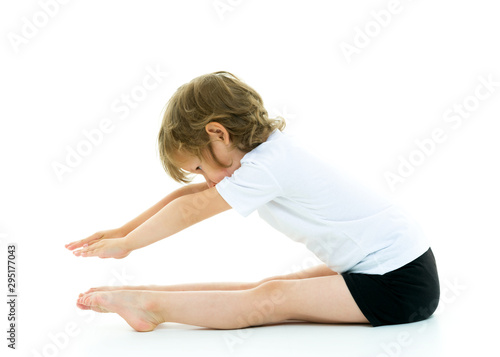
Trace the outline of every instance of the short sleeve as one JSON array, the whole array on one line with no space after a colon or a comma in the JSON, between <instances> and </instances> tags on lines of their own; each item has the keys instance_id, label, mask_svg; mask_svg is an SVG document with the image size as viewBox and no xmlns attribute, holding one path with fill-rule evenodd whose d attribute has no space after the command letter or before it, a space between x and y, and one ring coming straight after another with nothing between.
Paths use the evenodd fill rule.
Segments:
<instances>
[{"instance_id":1,"label":"short sleeve","mask_svg":"<svg viewBox=\"0 0 500 357\"><path fill-rule=\"evenodd\" d=\"M217 190L224 200L236 211L240 214L245 217L260 207L281 194L281 188L276 179L266 167L253 162L242 162L241 167L234 171L233 176L226 177L215 186Z\"/></svg>"}]
</instances>

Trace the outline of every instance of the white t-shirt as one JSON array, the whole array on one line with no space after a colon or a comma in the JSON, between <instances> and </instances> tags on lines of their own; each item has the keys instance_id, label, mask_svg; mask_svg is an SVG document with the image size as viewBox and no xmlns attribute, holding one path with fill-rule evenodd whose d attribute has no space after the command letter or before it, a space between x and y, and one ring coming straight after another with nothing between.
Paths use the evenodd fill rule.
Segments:
<instances>
[{"instance_id":1,"label":"white t-shirt","mask_svg":"<svg viewBox=\"0 0 500 357\"><path fill-rule=\"evenodd\" d=\"M419 257L429 248L429 244L419 225L398 206L349 178L329 163L314 156L280 130L275 130L266 141L245 155L241 161L241 167L234 171L233 175L225 178L215 186L224 200L244 218L257 209L259 216L275 228L294 240L302 243L330 268L338 273L351 272L374 274L382 274L396 269Z\"/></svg>"}]
</instances>

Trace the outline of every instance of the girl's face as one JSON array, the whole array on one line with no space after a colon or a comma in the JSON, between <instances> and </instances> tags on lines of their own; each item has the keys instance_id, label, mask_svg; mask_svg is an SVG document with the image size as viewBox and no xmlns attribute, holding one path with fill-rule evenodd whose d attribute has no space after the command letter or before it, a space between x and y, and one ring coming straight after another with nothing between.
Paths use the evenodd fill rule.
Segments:
<instances>
[{"instance_id":1,"label":"girl's face","mask_svg":"<svg viewBox=\"0 0 500 357\"><path fill-rule=\"evenodd\" d=\"M187 154L178 154L177 157L182 169L190 173L203 175L209 188L213 187L223 179L226 177L230 177L241 165L240 160L246 154L235 148L230 149L225 145L223 141L215 141L211 143L214 154L223 165L231 165L226 168L218 166L213 159L199 158L193 155ZM211 156L207 153L206 158Z\"/></svg>"}]
</instances>

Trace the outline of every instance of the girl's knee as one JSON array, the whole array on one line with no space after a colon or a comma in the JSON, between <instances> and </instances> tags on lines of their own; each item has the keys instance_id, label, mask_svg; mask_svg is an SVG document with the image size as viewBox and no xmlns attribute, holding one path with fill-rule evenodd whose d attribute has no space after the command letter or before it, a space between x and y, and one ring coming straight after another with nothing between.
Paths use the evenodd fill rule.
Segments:
<instances>
[{"instance_id":1,"label":"girl's knee","mask_svg":"<svg viewBox=\"0 0 500 357\"><path fill-rule=\"evenodd\" d=\"M255 288L253 289L256 293L257 294L271 296L276 300L276 296L280 295L287 289L287 285L289 285L289 281L285 280L275 279L277 280L268 280L261 283Z\"/></svg>"},{"instance_id":2,"label":"girl's knee","mask_svg":"<svg viewBox=\"0 0 500 357\"><path fill-rule=\"evenodd\" d=\"M265 282L250 290L252 299L251 304L253 308L253 316L261 316L267 318L271 322L281 321L288 319L285 307L285 296L291 282L283 280L270 280L272 281Z\"/></svg>"}]
</instances>

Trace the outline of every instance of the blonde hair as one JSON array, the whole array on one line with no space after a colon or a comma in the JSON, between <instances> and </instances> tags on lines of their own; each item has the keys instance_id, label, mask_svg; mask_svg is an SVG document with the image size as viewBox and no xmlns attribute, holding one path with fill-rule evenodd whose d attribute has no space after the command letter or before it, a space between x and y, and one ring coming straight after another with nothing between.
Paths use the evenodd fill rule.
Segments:
<instances>
[{"instance_id":1,"label":"blonde hair","mask_svg":"<svg viewBox=\"0 0 500 357\"><path fill-rule=\"evenodd\" d=\"M280 117L270 119L259 94L252 88L230 73L225 71L219 71L197 77L178 88L167 103L158 137L160 159L165 170L176 182L187 183L191 181L187 172L181 169L175 159L176 155L181 152L194 155L200 158L209 156L219 167L228 167L221 164L214 155L205 126L211 122L216 122L224 126L228 132L233 146L246 153L250 151L267 140L268 136L276 129L283 130L286 122Z\"/></svg>"}]
</instances>

